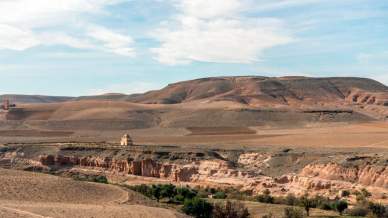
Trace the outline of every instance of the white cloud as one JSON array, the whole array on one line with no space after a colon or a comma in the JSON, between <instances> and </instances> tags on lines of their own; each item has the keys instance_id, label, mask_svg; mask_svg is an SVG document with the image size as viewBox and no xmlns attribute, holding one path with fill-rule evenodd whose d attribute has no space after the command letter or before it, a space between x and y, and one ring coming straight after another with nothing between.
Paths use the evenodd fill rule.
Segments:
<instances>
[{"instance_id":1,"label":"white cloud","mask_svg":"<svg viewBox=\"0 0 388 218\"><path fill-rule=\"evenodd\" d=\"M49 24L55 24L68 22L69 19L74 18L74 15L78 15L82 13L102 13L105 6L122 2L123 0L32 0L0 0L0 20L2 23L6 23L31 27L37 27L46 26Z\"/></svg>"},{"instance_id":2,"label":"white cloud","mask_svg":"<svg viewBox=\"0 0 388 218\"><path fill-rule=\"evenodd\" d=\"M262 0L256 1L258 0L252 0L251 6L255 8L255 11L270 11L287 8L301 6L319 3L333 1L331 0L280 0L276 1L270 0ZM344 1L346 0L341 0Z\"/></svg>"},{"instance_id":3,"label":"white cloud","mask_svg":"<svg viewBox=\"0 0 388 218\"><path fill-rule=\"evenodd\" d=\"M212 1L202 0L184 0L175 6L182 12L171 21L165 22L163 26L154 33L154 37L158 39L161 43L160 47L151 49L156 55L159 62L172 65L177 64L189 63L193 61L213 62L230 63L251 63L259 60L261 54L266 49L292 41L292 37L283 32L283 24L281 20L264 18L248 18L240 15L240 11L246 7L240 0L216 0Z\"/></svg>"},{"instance_id":4,"label":"white cloud","mask_svg":"<svg viewBox=\"0 0 388 218\"><path fill-rule=\"evenodd\" d=\"M24 0L0 0L0 49L22 50L41 45L64 45L75 48L82 49L92 49L133 57L135 53L132 47L133 41L130 37L112 30L88 23L83 15L88 14L100 14L105 13L104 8L108 5L120 3L127 0ZM60 32L51 30L55 27L59 27Z\"/></svg>"},{"instance_id":5,"label":"white cloud","mask_svg":"<svg viewBox=\"0 0 388 218\"><path fill-rule=\"evenodd\" d=\"M26 49L35 46L39 44L39 41L37 40L32 32L28 30L23 30L12 26L6 25L0 23L0 49L5 49L18 50L18 51Z\"/></svg>"},{"instance_id":6,"label":"white cloud","mask_svg":"<svg viewBox=\"0 0 388 218\"><path fill-rule=\"evenodd\" d=\"M134 57L135 55L135 50L130 47L134 42L134 40L129 36L113 32L105 28L95 26L89 28L87 35L103 43L104 47L110 52L125 56Z\"/></svg>"},{"instance_id":7,"label":"white cloud","mask_svg":"<svg viewBox=\"0 0 388 218\"><path fill-rule=\"evenodd\" d=\"M210 1L202 0L181 0L176 3L176 5L179 9L183 11L184 14L191 17L206 18L212 18L220 16L228 16L235 15L238 11L238 10L242 8L242 4L240 0L214 0Z\"/></svg>"},{"instance_id":8,"label":"white cloud","mask_svg":"<svg viewBox=\"0 0 388 218\"><path fill-rule=\"evenodd\" d=\"M86 49L96 49L96 46L89 40L77 38L63 33L57 32L51 32L47 33L43 33L37 36L40 40L40 44L49 45L65 45L73 48Z\"/></svg>"}]
</instances>

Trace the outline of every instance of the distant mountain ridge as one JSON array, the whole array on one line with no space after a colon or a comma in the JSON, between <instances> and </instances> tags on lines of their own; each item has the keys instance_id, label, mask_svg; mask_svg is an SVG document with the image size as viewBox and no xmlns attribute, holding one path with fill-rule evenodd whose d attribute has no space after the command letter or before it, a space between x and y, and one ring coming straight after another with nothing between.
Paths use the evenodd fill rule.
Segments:
<instances>
[{"instance_id":1,"label":"distant mountain ridge","mask_svg":"<svg viewBox=\"0 0 388 218\"><path fill-rule=\"evenodd\" d=\"M55 96L35 95L27 95L11 94L7 94L5 95L0 95L0 101L3 101L4 97L5 98L9 99L11 102L18 104L19 103L55 103L69 101L75 98L71 97L61 96Z\"/></svg>"},{"instance_id":2,"label":"distant mountain ridge","mask_svg":"<svg viewBox=\"0 0 388 218\"><path fill-rule=\"evenodd\" d=\"M215 101L224 100L234 101L259 106L260 103L271 102L275 104L287 104L291 102L302 102L305 100L319 102L343 100L357 90L373 93L381 93L388 92L388 87L376 81L369 79L348 77L350 78L319 78L297 77L259 77L248 76L244 77L223 77L205 78L171 84L161 90L153 91L141 95L131 96L127 96L129 101L141 103L168 104L182 103L196 100L207 99Z\"/></svg>"},{"instance_id":3,"label":"distant mountain ridge","mask_svg":"<svg viewBox=\"0 0 388 218\"><path fill-rule=\"evenodd\" d=\"M317 123L340 122L367 122L375 120L384 120L388 118L388 87L374 80L362 78L319 78L297 77L268 77L246 76L244 77L218 77L198 79L171 84L162 89L139 94L129 95L113 93L95 96L67 97L9 95L10 100L17 104L17 107L5 113L0 114L0 123L2 128L14 128L20 125L41 129L52 130L123 130L144 128L171 127L183 128L198 127L236 127L259 126L283 126L288 127L303 126Z\"/></svg>"},{"instance_id":4,"label":"distant mountain ridge","mask_svg":"<svg viewBox=\"0 0 388 218\"><path fill-rule=\"evenodd\" d=\"M388 91L388 87L383 84L371 79L352 77L313 78L296 76L280 77L246 76L239 76L237 77L211 77L173 83L162 89L148 92L141 94L135 94L129 95L117 93L110 93L102 95L73 97L59 96L27 95L0 95L0 101L5 97L9 98L16 103L57 103L69 101L97 100L106 101L127 101L136 103L151 104L176 104L200 100L219 101L231 101L254 106L267 105L293 105L302 103L311 104L315 104L348 100L363 101L367 102L372 99L358 99L359 95L371 96L376 95L374 104L388 104L388 100L385 95Z\"/></svg>"}]
</instances>

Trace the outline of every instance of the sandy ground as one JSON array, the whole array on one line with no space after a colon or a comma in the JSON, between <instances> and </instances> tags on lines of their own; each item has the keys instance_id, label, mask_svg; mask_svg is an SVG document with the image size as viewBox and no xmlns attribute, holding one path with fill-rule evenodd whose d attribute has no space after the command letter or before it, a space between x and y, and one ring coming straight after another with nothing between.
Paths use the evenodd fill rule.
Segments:
<instances>
[{"instance_id":1,"label":"sandy ground","mask_svg":"<svg viewBox=\"0 0 388 218\"><path fill-rule=\"evenodd\" d=\"M221 134L223 133L213 134L193 135L189 133L178 135L152 135L157 130L138 130L130 132L133 136L136 143L143 144L162 144L166 145L170 144L189 145L206 145L219 147L221 145L236 147L244 146L250 148L254 148L266 146L310 147L317 148L373 148L388 149L388 122L370 122L372 123L349 124L332 124L308 127L303 128L285 129L280 128L276 129L269 129L261 127L250 127L251 129L256 130L256 134Z\"/></svg>"},{"instance_id":2,"label":"sandy ground","mask_svg":"<svg viewBox=\"0 0 388 218\"><path fill-rule=\"evenodd\" d=\"M18 142L27 143L52 142L100 142L105 141L114 143L118 143L121 136L126 133L130 134L136 144L143 145L165 145L188 146L205 146L218 149L222 148L229 149L237 149L241 148L252 149L258 149L268 147L278 148L283 147L323 149L350 149L354 148L365 149L374 148L372 149L388 150L388 122L373 122L353 124L342 123L318 125L309 127L299 128L276 128L254 127L246 127L229 129L221 128L204 129L196 128L194 132L184 128L159 128L141 129L122 131L80 131L70 137L0 137L0 143Z\"/></svg>"},{"instance_id":3,"label":"sandy ground","mask_svg":"<svg viewBox=\"0 0 388 218\"><path fill-rule=\"evenodd\" d=\"M0 209L0 217L11 218L27 217L38 218L47 217L64 218L71 217L78 218L89 217L100 218L113 217L117 218L124 217L137 217L141 218L150 217L178 217L177 212L171 210L134 204L144 198L133 192L128 192L115 186L102 184L75 181L70 179L35 173L0 169Z\"/></svg>"}]
</instances>

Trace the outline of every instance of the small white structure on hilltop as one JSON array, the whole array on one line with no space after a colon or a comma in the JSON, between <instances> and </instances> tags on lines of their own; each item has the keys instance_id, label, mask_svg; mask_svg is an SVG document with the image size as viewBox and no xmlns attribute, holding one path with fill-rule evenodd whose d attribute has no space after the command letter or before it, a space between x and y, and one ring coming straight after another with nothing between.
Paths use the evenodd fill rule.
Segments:
<instances>
[{"instance_id":1,"label":"small white structure on hilltop","mask_svg":"<svg viewBox=\"0 0 388 218\"><path fill-rule=\"evenodd\" d=\"M131 138L129 134L125 134L121 139L120 145L123 146L132 146L133 144L132 138Z\"/></svg>"}]
</instances>

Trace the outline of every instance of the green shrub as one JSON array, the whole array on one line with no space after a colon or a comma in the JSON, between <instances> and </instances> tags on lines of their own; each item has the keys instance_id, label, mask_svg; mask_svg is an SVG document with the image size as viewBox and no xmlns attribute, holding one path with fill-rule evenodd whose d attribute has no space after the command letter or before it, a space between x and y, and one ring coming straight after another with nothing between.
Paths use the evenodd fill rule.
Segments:
<instances>
[{"instance_id":1,"label":"green shrub","mask_svg":"<svg viewBox=\"0 0 388 218\"><path fill-rule=\"evenodd\" d=\"M192 199L185 199L184 204L183 208L182 206L182 211L188 215L195 216L193 217L200 218L210 218L212 214L213 207L211 204L204 200L197 197L196 197Z\"/></svg>"},{"instance_id":2,"label":"green shrub","mask_svg":"<svg viewBox=\"0 0 388 218\"><path fill-rule=\"evenodd\" d=\"M208 198L210 194L210 193L205 190L206 189L202 189L198 191L197 196L201 198Z\"/></svg>"},{"instance_id":3,"label":"green shrub","mask_svg":"<svg viewBox=\"0 0 388 218\"><path fill-rule=\"evenodd\" d=\"M285 199L285 204L287 205L294 206L299 204L299 202L297 198L296 199L295 195L291 194L288 194Z\"/></svg>"},{"instance_id":4,"label":"green shrub","mask_svg":"<svg viewBox=\"0 0 388 218\"><path fill-rule=\"evenodd\" d=\"M179 194L175 196L174 195L173 202L175 203L179 203L180 204L184 202L185 198L185 197Z\"/></svg>"},{"instance_id":5,"label":"green shrub","mask_svg":"<svg viewBox=\"0 0 388 218\"><path fill-rule=\"evenodd\" d=\"M341 197L349 197L350 195L350 191L348 190L343 190L341 193Z\"/></svg>"},{"instance_id":6,"label":"green shrub","mask_svg":"<svg viewBox=\"0 0 388 218\"><path fill-rule=\"evenodd\" d=\"M284 218L304 218L303 210L299 208L295 207L288 207L284 209Z\"/></svg>"},{"instance_id":7,"label":"green shrub","mask_svg":"<svg viewBox=\"0 0 388 218\"><path fill-rule=\"evenodd\" d=\"M159 185L152 185L151 190L152 195L159 203L160 197L161 199L161 186Z\"/></svg>"},{"instance_id":8,"label":"green shrub","mask_svg":"<svg viewBox=\"0 0 388 218\"><path fill-rule=\"evenodd\" d=\"M366 189L364 188L359 191L356 191L355 193L357 202L360 204L364 204L364 205L368 203L368 198L371 197L371 193Z\"/></svg>"},{"instance_id":9,"label":"green shrub","mask_svg":"<svg viewBox=\"0 0 388 218\"><path fill-rule=\"evenodd\" d=\"M227 197L225 193L226 192L219 191L217 192L213 195L214 200L215 199L225 199Z\"/></svg>"},{"instance_id":10,"label":"green shrub","mask_svg":"<svg viewBox=\"0 0 388 218\"><path fill-rule=\"evenodd\" d=\"M150 198L154 197L153 196L152 193L152 189L151 187L144 184L140 184L142 185L130 186L129 188L134 191L138 192Z\"/></svg>"},{"instance_id":11,"label":"green shrub","mask_svg":"<svg viewBox=\"0 0 388 218\"><path fill-rule=\"evenodd\" d=\"M176 194L176 187L174 185L170 184L162 184L164 185L160 185L160 197L163 198L169 198L169 199L173 198Z\"/></svg>"},{"instance_id":12,"label":"green shrub","mask_svg":"<svg viewBox=\"0 0 388 218\"><path fill-rule=\"evenodd\" d=\"M310 209L316 207L316 204L314 200L309 198L308 195L306 195L300 198L300 204L305 210L307 214L308 217L310 214Z\"/></svg>"},{"instance_id":13,"label":"green shrub","mask_svg":"<svg viewBox=\"0 0 388 218\"><path fill-rule=\"evenodd\" d=\"M257 201L263 203L273 204L274 202L274 196L273 198L270 194L270 191L267 189L263 191L263 194L256 196L255 199Z\"/></svg>"},{"instance_id":14,"label":"green shrub","mask_svg":"<svg viewBox=\"0 0 388 218\"><path fill-rule=\"evenodd\" d=\"M344 212L347 214L351 216L358 216L365 217L369 212L369 210L367 208L359 206L357 206L351 209L348 209Z\"/></svg>"},{"instance_id":15,"label":"green shrub","mask_svg":"<svg viewBox=\"0 0 388 218\"><path fill-rule=\"evenodd\" d=\"M189 188L181 187L182 188L177 188L176 191L177 194L181 195L186 199L191 199L197 196L198 194L198 192L194 190Z\"/></svg>"},{"instance_id":16,"label":"green shrub","mask_svg":"<svg viewBox=\"0 0 388 218\"><path fill-rule=\"evenodd\" d=\"M238 191L239 190L231 189L233 190L229 190L228 189L227 194L226 198L228 199L243 200L248 200L250 195L251 195L251 193Z\"/></svg>"},{"instance_id":17,"label":"green shrub","mask_svg":"<svg viewBox=\"0 0 388 218\"><path fill-rule=\"evenodd\" d=\"M368 209L375 215L379 218L384 218L387 212L388 212L385 206L381 204L370 202L369 201Z\"/></svg>"},{"instance_id":18,"label":"green shrub","mask_svg":"<svg viewBox=\"0 0 388 218\"><path fill-rule=\"evenodd\" d=\"M340 200L342 201L338 201L334 204L334 208L340 213L341 216L343 214L343 210L344 212L348 207L348 203L346 201Z\"/></svg>"},{"instance_id":19,"label":"green shrub","mask_svg":"<svg viewBox=\"0 0 388 218\"><path fill-rule=\"evenodd\" d=\"M318 205L319 210L320 209L325 210L334 210L335 208L333 204L329 202L324 202Z\"/></svg>"},{"instance_id":20,"label":"green shrub","mask_svg":"<svg viewBox=\"0 0 388 218\"><path fill-rule=\"evenodd\" d=\"M249 213L247 208L241 203L239 202L234 202L228 201L224 203L215 204L214 206L213 213L213 218L247 218L249 217Z\"/></svg>"},{"instance_id":21,"label":"green shrub","mask_svg":"<svg viewBox=\"0 0 388 218\"><path fill-rule=\"evenodd\" d=\"M94 178L94 182L108 184L108 178L107 180L106 176L98 175L100 176L98 176Z\"/></svg>"}]
</instances>

